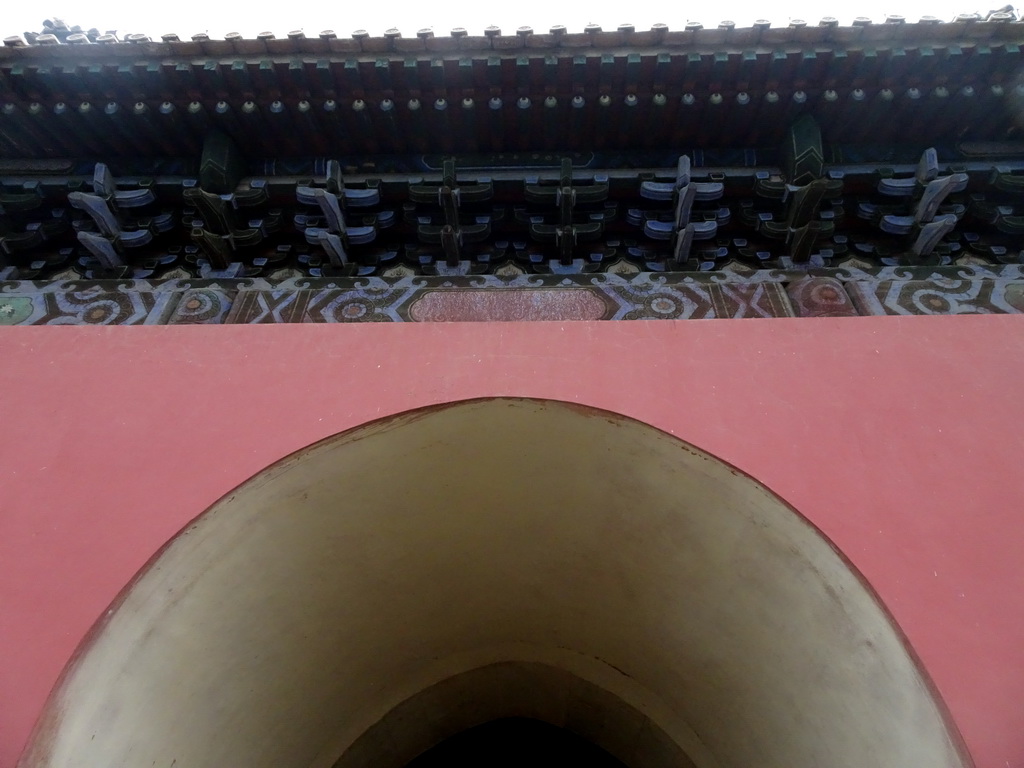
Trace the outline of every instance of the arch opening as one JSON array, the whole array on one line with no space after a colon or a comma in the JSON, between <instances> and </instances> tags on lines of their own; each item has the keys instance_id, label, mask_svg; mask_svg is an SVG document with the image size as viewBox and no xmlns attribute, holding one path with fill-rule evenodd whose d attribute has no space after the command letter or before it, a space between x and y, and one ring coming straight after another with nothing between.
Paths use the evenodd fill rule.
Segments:
<instances>
[{"instance_id":1,"label":"arch opening","mask_svg":"<svg viewBox=\"0 0 1024 768\"><path fill-rule=\"evenodd\" d=\"M647 425L604 412L552 401L489 398L403 414L330 438L281 461L224 497L175 538L125 593L56 689L22 765L400 766L457 732L503 717L531 717L580 734L627 765L734 766L965 766L970 762L897 630L870 591L817 530L764 487L719 460Z\"/></svg>"},{"instance_id":2,"label":"arch opening","mask_svg":"<svg viewBox=\"0 0 1024 768\"><path fill-rule=\"evenodd\" d=\"M383 758L389 765L399 765L410 755L434 753L433 760L456 756L461 734L466 734L507 718L548 725L549 734L562 731L575 737L575 746L599 764L605 764L595 752L611 756L616 762L630 766L676 766L688 768L695 766L683 749L649 717L616 694L560 667L534 662L508 661L482 666L445 679L418 692L388 712L346 749L333 768L352 768L377 764ZM423 768L413 759L407 767ZM478 741L477 748L483 751L487 745ZM562 745L571 750L573 741Z\"/></svg>"},{"instance_id":3,"label":"arch opening","mask_svg":"<svg viewBox=\"0 0 1024 768\"><path fill-rule=\"evenodd\" d=\"M530 765L572 765L581 768L625 768L624 764L604 751L569 731L538 720L522 718L502 718L468 729L438 744L409 763L405 768L475 768L482 765L491 768L519 768Z\"/></svg>"}]
</instances>

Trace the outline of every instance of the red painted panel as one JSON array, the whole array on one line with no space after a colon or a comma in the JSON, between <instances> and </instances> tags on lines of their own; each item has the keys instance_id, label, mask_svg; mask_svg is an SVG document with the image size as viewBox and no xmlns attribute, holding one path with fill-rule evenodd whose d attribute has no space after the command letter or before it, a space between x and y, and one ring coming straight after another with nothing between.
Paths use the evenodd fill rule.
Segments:
<instances>
[{"instance_id":1,"label":"red painted panel","mask_svg":"<svg viewBox=\"0 0 1024 768\"><path fill-rule=\"evenodd\" d=\"M370 325L178 328L17 328L0 331L0 424L0 768L12 767L51 686L84 633L128 580L167 539L219 496L280 457L328 435L392 413L428 404L498 394L574 401L623 413L664 429L736 465L771 487L819 526L869 579L902 625L952 711L980 768L1024 768L1024 665L1021 661L1024 644L1024 472L1020 472L1021 427L1024 422L1024 318L991 316L687 322Z\"/></svg>"},{"instance_id":2,"label":"red painted panel","mask_svg":"<svg viewBox=\"0 0 1024 768\"><path fill-rule=\"evenodd\" d=\"M487 321L600 320L609 314L609 307L598 290L574 287L566 289L550 288L544 291L524 289L475 290L462 288L424 291L410 306L409 315L412 320L422 322Z\"/></svg>"}]
</instances>

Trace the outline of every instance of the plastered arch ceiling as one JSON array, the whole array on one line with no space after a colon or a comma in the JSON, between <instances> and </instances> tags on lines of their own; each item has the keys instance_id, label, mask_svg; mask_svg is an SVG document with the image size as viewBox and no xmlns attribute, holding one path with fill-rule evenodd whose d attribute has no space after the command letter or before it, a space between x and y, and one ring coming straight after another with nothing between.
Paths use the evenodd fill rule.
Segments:
<instances>
[{"instance_id":1,"label":"plastered arch ceiling","mask_svg":"<svg viewBox=\"0 0 1024 768\"><path fill-rule=\"evenodd\" d=\"M762 486L714 458L646 425L594 410L548 401L492 399L408 413L328 439L277 463L215 504L165 548L104 620L54 693L23 766L375 766L398 766L457 731L503 715L535 717L579 732L632 766L842 768L968 765L926 681L875 598L817 531Z\"/></svg>"}]
</instances>

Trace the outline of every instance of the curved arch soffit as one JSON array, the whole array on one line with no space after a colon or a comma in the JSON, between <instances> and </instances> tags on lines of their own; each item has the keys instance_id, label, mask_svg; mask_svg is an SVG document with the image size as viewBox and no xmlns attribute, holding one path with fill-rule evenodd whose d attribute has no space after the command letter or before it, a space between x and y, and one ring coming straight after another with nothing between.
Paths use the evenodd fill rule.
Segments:
<instances>
[{"instance_id":1,"label":"curved arch soffit","mask_svg":"<svg viewBox=\"0 0 1024 768\"><path fill-rule=\"evenodd\" d=\"M25 766L97 765L398 766L452 734L498 716L532 716L578 731L631 766L672 765L718 768L764 765L798 768L927 765L935 768L971 765L956 732L899 633L874 595L819 531L756 481L675 437L615 414L560 402L503 398L469 401L404 413L328 438L273 465L222 498L167 545L124 593L64 673L21 764Z\"/></svg>"}]
</instances>

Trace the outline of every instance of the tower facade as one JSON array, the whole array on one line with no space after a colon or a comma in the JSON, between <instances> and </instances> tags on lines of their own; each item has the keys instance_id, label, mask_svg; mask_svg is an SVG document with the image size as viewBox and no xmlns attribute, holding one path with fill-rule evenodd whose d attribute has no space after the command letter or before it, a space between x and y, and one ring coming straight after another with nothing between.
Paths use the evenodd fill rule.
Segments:
<instances>
[{"instance_id":1,"label":"tower facade","mask_svg":"<svg viewBox=\"0 0 1024 768\"><path fill-rule=\"evenodd\" d=\"M367 36L121 37L54 24L0 48L0 323L19 327L3 328L8 513L4 518L7 691L2 761L38 765L150 760L395 766L483 717L530 716L582 734L627 764L742 765L759 753L789 765L1024 765L1017 654L1024 635L1017 513L1024 489L1014 469L1024 283L1019 267L1024 143L1019 141L1019 22L1002 14L879 24L601 29Z\"/></svg>"}]
</instances>

